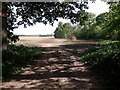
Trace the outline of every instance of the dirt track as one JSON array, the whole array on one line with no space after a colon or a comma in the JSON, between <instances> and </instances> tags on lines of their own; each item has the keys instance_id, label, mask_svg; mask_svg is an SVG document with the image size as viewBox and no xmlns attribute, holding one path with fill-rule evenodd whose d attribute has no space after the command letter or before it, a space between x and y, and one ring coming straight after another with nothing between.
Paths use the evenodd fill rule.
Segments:
<instances>
[{"instance_id":1,"label":"dirt track","mask_svg":"<svg viewBox=\"0 0 120 90\"><path fill-rule=\"evenodd\" d=\"M6 82L3 82L3 84L2 88L34 88L38 89L42 88L45 89L49 89L58 88L56 89L64 88L68 88L77 89L75 88L82 89L96 88L100 87L100 86L97 79L96 78L95 74L91 71L80 61L80 57L79 57L73 52L81 53L81 52L86 50L86 49L94 47L98 42L88 41L84 40L74 41L74 43L70 41L64 40L66 39L62 39L44 38L38 38L38 37L30 39L32 38L30 38L22 37L20 41L16 44L21 44L33 46L40 46L45 47L45 51L46 50L43 55L43 56L36 60L34 60L33 65L32 65L28 68L24 69L20 74L12 76L10 81Z\"/></svg>"}]
</instances>

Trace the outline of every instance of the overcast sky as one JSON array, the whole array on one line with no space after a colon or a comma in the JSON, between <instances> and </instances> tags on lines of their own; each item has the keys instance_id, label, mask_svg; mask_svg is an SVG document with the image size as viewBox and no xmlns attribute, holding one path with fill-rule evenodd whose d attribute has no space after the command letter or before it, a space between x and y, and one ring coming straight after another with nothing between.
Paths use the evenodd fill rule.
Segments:
<instances>
[{"instance_id":1,"label":"overcast sky","mask_svg":"<svg viewBox=\"0 0 120 90\"><path fill-rule=\"evenodd\" d=\"M22 26L17 29L14 30L14 34L19 35L38 35L43 34L41 35L48 34L54 34L54 32L58 24L57 20L56 22L55 20L54 26L48 25L50 24L46 25L45 25L41 23L37 23L36 25L25 28ZM100 14L101 13L108 12L109 10L109 6L105 3L100 0L96 0L95 4L94 2L93 4L90 0L88 3L89 9L86 11L91 12L96 14L96 16ZM58 20L61 21L65 23L66 22L70 22L68 20L60 19Z\"/></svg>"}]
</instances>

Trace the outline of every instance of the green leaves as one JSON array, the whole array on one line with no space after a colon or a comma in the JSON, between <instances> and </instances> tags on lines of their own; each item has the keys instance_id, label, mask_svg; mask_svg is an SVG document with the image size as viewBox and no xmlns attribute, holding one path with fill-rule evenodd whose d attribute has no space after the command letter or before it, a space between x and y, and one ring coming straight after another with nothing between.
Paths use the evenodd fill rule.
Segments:
<instances>
[{"instance_id":1,"label":"green leaves","mask_svg":"<svg viewBox=\"0 0 120 90\"><path fill-rule=\"evenodd\" d=\"M56 34L54 34L55 38L68 38L69 35L73 34L74 30L74 27L69 23L64 23L64 24L61 22L59 22L58 26L55 31L54 33Z\"/></svg>"},{"instance_id":2,"label":"green leaves","mask_svg":"<svg viewBox=\"0 0 120 90\"><path fill-rule=\"evenodd\" d=\"M56 19L57 22L58 18L70 19L72 23L80 22L78 20L78 19L80 16L83 10L83 9L87 8L87 6L86 2L79 3L75 2L7 2L7 14L8 12L7 22L8 26L7 29L9 32L14 30L14 27L19 27L19 25L24 25L25 29L28 25L29 26L33 25L39 22L40 24L40 22L46 24L50 23L49 24L53 25L53 24ZM8 37L9 40L13 41L11 37ZM17 18L21 18L22 19L17 19ZM80 20L81 22L84 20Z\"/></svg>"},{"instance_id":3,"label":"green leaves","mask_svg":"<svg viewBox=\"0 0 120 90\"><path fill-rule=\"evenodd\" d=\"M110 39L115 39L113 40L117 39L115 40L120 40L120 34L119 36L120 31L119 27L120 29L120 2L116 3L110 3L110 11L109 12L98 15L96 19L97 23L97 25L101 26L104 32L105 31L108 33L105 35L109 35L110 37Z\"/></svg>"},{"instance_id":4,"label":"green leaves","mask_svg":"<svg viewBox=\"0 0 120 90\"><path fill-rule=\"evenodd\" d=\"M40 56L42 53L42 48L34 47L28 47L21 45L22 46L9 45L7 50L2 51L2 71L3 71L2 73L4 78L6 78L13 74L14 73L15 73L21 70L22 68L27 67L27 66L30 62L30 60L32 60L34 58L40 57Z\"/></svg>"},{"instance_id":5,"label":"green leaves","mask_svg":"<svg viewBox=\"0 0 120 90\"><path fill-rule=\"evenodd\" d=\"M100 78L105 81L103 81L103 82L110 85L108 87L112 86L115 87L119 87L120 79L120 71L119 73L120 69L120 42L113 42L115 43L108 44L104 46L102 46L99 48L91 50L89 50L85 53L83 54L81 58L83 62L84 62L94 70L95 70L96 73L97 71L97 75L100 75ZM108 81L110 82L106 82L106 78Z\"/></svg>"}]
</instances>

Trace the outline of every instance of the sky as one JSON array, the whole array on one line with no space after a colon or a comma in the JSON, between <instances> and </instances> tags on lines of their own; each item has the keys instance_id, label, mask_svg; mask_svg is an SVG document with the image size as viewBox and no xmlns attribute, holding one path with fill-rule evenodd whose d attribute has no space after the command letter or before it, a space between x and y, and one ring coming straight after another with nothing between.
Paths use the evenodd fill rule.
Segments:
<instances>
[{"instance_id":1,"label":"sky","mask_svg":"<svg viewBox=\"0 0 120 90\"><path fill-rule=\"evenodd\" d=\"M70 20L59 19L58 23L56 20L53 26L49 25L50 24L45 25L41 23L37 23L36 25L27 27L28 28L24 28L24 26L21 26L13 31L14 34L19 35L43 35L50 34L54 34L54 32L56 28L58 25L59 21L62 21L63 23L70 22ZM96 0L95 4L94 2L93 4L92 2L88 0L88 3L89 9L86 11L94 13L96 16L100 14L101 13L108 12L109 10L109 6L107 4L100 0Z\"/></svg>"}]
</instances>

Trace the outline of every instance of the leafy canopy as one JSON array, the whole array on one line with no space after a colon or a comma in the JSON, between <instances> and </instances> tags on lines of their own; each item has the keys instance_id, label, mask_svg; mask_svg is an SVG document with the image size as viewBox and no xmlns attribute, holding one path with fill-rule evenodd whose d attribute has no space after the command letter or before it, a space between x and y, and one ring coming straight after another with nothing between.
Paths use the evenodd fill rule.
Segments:
<instances>
[{"instance_id":1,"label":"leafy canopy","mask_svg":"<svg viewBox=\"0 0 120 90\"><path fill-rule=\"evenodd\" d=\"M103 13L97 16L96 20L97 22L97 26L98 24L101 28L102 27L103 30L106 30L109 36L114 37L118 40L120 40L120 2L115 2L117 3L109 3L110 7L109 6L110 10L111 11L104 13Z\"/></svg>"},{"instance_id":2,"label":"leafy canopy","mask_svg":"<svg viewBox=\"0 0 120 90\"><path fill-rule=\"evenodd\" d=\"M57 20L58 20L58 18L70 19L71 22L74 23L81 21L80 23L82 24L82 21L83 23L85 17L84 14L85 10L83 10L87 8L87 2L83 2L79 3L75 2L8 2L7 5L7 14L8 12L7 23L8 27L7 28L7 34L9 41L14 41L14 42L17 40L13 38L17 38L13 35L13 31L16 27L17 28L19 27L17 26L24 25L24 27L31 26L37 23L38 22L40 23L41 22L45 24L49 23L49 24L53 25L54 21ZM81 15L81 19L80 17Z\"/></svg>"},{"instance_id":3,"label":"leafy canopy","mask_svg":"<svg viewBox=\"0 0 120 90\"><path fill-rule=\"evenodd\" d=\"M61 22L59 22L58 26L55 31L54 33L54 37L57 38L68 38L69 35L73 34L74 30L74 27L69 23L64 23L64 24Z\"/></svg>"}]
</instances>

